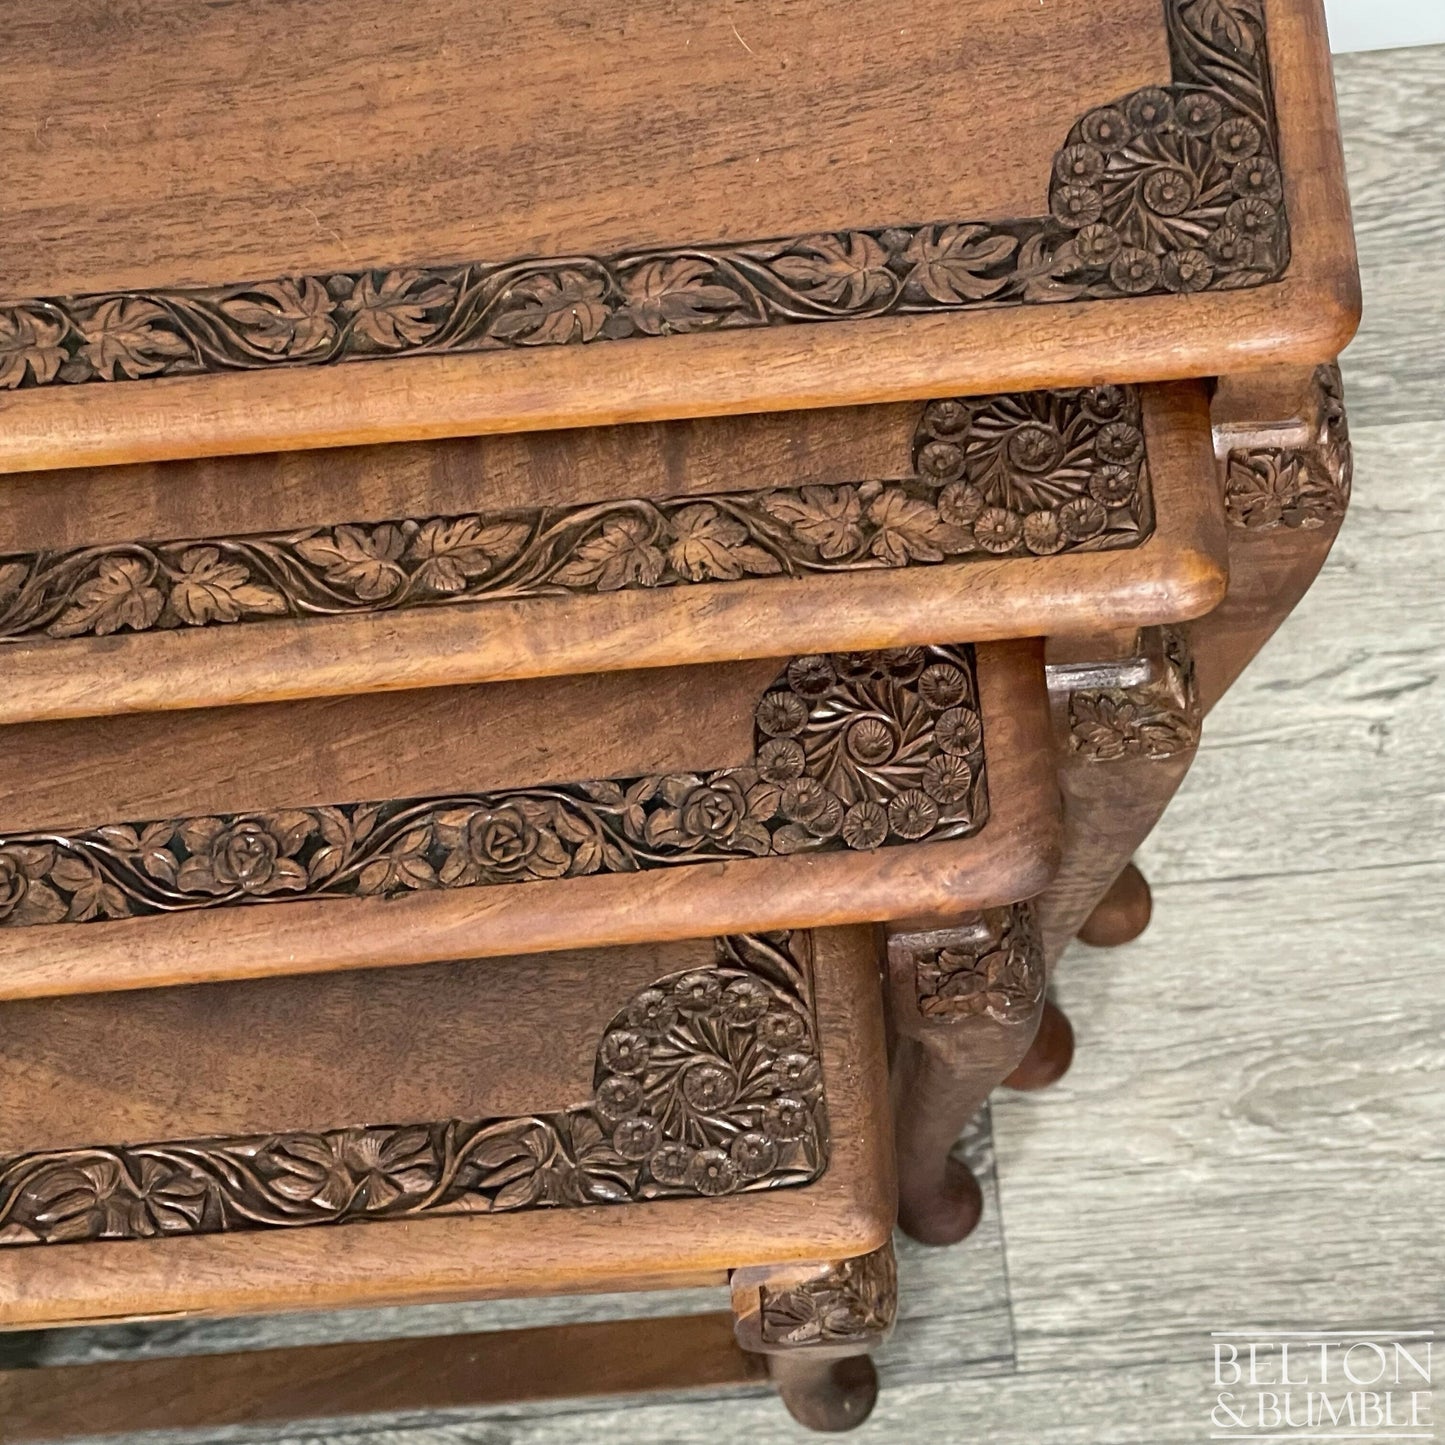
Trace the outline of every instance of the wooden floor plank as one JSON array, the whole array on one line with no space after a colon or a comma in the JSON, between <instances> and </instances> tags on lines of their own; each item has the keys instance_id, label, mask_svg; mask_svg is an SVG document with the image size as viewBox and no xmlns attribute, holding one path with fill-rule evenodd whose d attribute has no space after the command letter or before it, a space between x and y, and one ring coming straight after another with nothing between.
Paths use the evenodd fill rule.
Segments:
<instances>
[{"instance_id":1,"label":"wooden floor plank","mask_svg":"<svg viewBox=\"0 0 1445 1445\"><path fill-rule=\"evenodd\" d=\"M1445 297L1440 282L1445 226L1445 148L1438 119L1445 113L1445 45L1336 57L1336 82L1363 285L1364 317L1360 333L1345 355L1354 374L1350 411L1357 425L1445 418L1445 390L1439 382L1445 371Z\"/></svg>"}]
</instances>

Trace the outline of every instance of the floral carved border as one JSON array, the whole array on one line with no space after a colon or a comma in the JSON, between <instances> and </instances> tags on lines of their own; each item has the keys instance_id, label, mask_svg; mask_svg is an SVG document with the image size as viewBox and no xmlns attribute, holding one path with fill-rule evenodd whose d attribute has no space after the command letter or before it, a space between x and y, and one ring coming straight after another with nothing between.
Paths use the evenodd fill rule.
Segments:
<instances>
[{"instance_id":1,"label":"floral carved border","mask_svg":"<svg viewBox=\"0 0 1445 1445\"><path fill-rule=\"evenodd\" d=\"M1163 627L1157 631L1159 650L1152 678L1136 686L1078 690L1071 693L1068 701L1071 751L1087 761L1107 763L1127 759L1164 760L1189 751L1198 745L1202 718L1192 657L1184 631Z\"/></svg>"},{"instance_id":2,"label":"floral carved border","mask_svg":"<svg viewBox=\"0 0 1445 1445\"><path fill-rule=\"evenodd\" d=\"M760 1342L765 1346L789 1348L825 1348L878 1342L890 1332L896 1318L898 1299L897 1268L891 1242L869 1254L836 1263L816 1277L782 1290L761 1286L759 1316Z\"/></svg>"},{"instance_id":3,"label":"floral carved border","mask_svg":"<svg viewBox=\"0 0 1445 1445\"><path fill-rule=\"evenodd\" d=\"M732 1194L810 1183L827 1167L828 1128L812 996L811 936L796 933L718 938L714 965L667 977L635 996L608 1026L597 1052L592 1099L565 1112L522 1117L461 1120L40 1152L0 1160L0 1245L54 1244L501 1212Z\"/></svg>"},{"instance_id":4,"label":"floral carved border","mask_svg":"<svg viewBox=\"0 0 1445 1445\"><path fill-rule=\"evenodd\" d=\"M757 705L751 765L704 774L686 773L509 789L496 792L112 824L77 831L0 834L0 927L91 922L196 909L337 897L386 897L427 890L496 885L840 849L860 850L972 836L988 817L983 731L972 648L942 646L795 658Z\"/></svg>"},{"instance_id":5,"label":"floral carved border","mask_svg":"<svg viewBox=\"0 0 1445 1445\"><path fill-rule=\"evenodd\" d=\"M1318 415L1316 434L1310 447L1238 449L1230 452L1226 464L1225 499L1228 522L1241 529L1258 532L1282 528L1307 530L1338 525L1347 509L1351 492L1353 461L1338 366L1320 366L1313 375Z\"/></svg>"},{"instance_id":6,"label":"floral carved border","mask_svg":"<svg viewBox=\"0 0 1445 1445\"><path fill-rule=\"evenodd\" d=\"M1137 388L1105 387L931 402L923 409L913 442L910 478L487 513L333 524L284 533L114 544L0 557L0 642L57 639L554 595L582 595L774 576L796 576L1136 546L1152 532L1153 521L1141 403Z\"/></svg>"},{"instance_id":7,"label":"floral carved border","mask_svg":"<svg viewBox=\"0 0 1445 1445\"><path fill-rule=\"evenodd\" d=\"M1045 972L1041 938L1032 904L1022 903L1009 907L986 910L968 917L946 933L928 938L928 947L911 949L919 1012L927 1018L951 1021L984 1016L1002 1025L1018 1025L1033 1019L1044 998Z\"/></svg>"},{"instance_id":8,"label":"floral carved border","mask_svg":"<svg viewBox=\"0 0 1445 1445\"><path fill-rule=\"evenodd\" d=\"M718 245L659 247L621 254L374 269L254 280L227 286L20 299L0 305L0 388L100 382L602 341L894 315L1228 289L1265 284L1283 275L1289 258L1262 0L1163 0L1173 79L1090 111L1074 126L1054 160L1044 215L998 222L954 220Z\"/></svg>"}]
</instances>

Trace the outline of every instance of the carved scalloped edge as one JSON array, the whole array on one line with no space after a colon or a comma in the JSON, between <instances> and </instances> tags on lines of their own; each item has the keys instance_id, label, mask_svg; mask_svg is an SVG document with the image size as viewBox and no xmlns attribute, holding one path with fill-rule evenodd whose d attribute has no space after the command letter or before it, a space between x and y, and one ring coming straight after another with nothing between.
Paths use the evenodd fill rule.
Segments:
<instances>
[{"instance_id":1,"label":"carved scalloped edge","mask_svg":"<svg viewBox=\"0 0 1445 1445\"><path fill-rule=\"evenodd\" d=\"M1258 286L1280 278L1290 259L1262 0L1163 0L1173 80L1092 110L1074 126L1053 163L1046 215L997 222L953 220L717 245L653 246L624 254L395 267L253 280L231 285L11 300L0 308L0 388L101 382L675 335L692 332Z\"/></svg>"},{"instance_id":2,"label":"carved scalloped edge","mask_svg":"<svg viewBox=\"0 0 1445 1445\"><path fill-rule=\"evenodd\" d=\"M591 1100L561 1113L334 1129L37 1152L0 1160L0 1245L77 1243L610 1204L679 1197L713 1197L810 1183L827 1168L828 1129L812 991L812 935L794 933L719 938L714 965L668 976L638 994L611 1020L599 1045Z\"/></svg>"}]
</instances>

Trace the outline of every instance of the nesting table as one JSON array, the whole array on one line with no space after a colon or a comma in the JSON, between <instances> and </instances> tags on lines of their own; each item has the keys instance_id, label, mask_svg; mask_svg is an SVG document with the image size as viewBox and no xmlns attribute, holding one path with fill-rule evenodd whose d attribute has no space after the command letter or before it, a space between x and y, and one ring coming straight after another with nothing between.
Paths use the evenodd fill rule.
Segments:
<instances>
[{"instance_id":1,"label":"nesting table","mask_svg":"<svg viewBox=\"0 0 1445 1445\"><path fill-rule=\"evenodd\" d=\"M539 1376L588 1394L773 1382L798 1421L843 1430L867 1416L899 1292L892 1229L940 1246L967 1236L983 1202L952 1144L995 1087L1043 1088L1067 1068L1075 1042L1047 981L1068 942L1124 943L1148 922L1148 886L1130 862L1190 766L1204 716L1306 591L1344 518L1351 459L1335 358L1357 323L1358 286L1319 0L1094 0L1066 12L981 0L882 28L864 5L524 4L504 17L450 0L232 8L175 0L102 17L92 0L54 0L9 25L0 54L0 100L17 125L0 279L0 1327L726 1284L731 1310L677 1321L0 1373L0 1441L534 1399Z\"/></svg>"}]
</instances>

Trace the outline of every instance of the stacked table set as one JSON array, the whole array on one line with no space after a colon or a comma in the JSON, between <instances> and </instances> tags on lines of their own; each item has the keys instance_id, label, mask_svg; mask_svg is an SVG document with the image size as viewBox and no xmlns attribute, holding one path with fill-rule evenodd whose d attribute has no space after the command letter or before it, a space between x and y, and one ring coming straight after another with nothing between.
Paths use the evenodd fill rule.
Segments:
<instances>
[{"instance_id":1,"label":"stacked table set","mask_svg":"<svg viewBox=\"0 0 1445 1445\"><path fill-rule=\"evenodd\" d=\"M325 1416L468 1398L466 1378L561 1373L579 1392L773 1380L796 1418L823 1430L860 1422L877 1392L868 1356L895 1318L894 1226L938 1246L969 1234L982 1198L952 1145L995 1086L1051 1083L1074 1047L1046 983L1068 941L1124 942L1148 920L1148 888L1129 862L1187 771L1204 716L1310 585L1344 516L1350 456L1334 359L1357 320L1354 261L1320 0L1094 0L1066 12L982 0L886 25L861 4L564 6L529 0L505 18L453 0L233 7L169 0L102 20L90 0L58 0L10 24L0 85L14 128L0 305L0 1328L730 1283L732 1316L618 1326L604 1351L537 1332L418 1346L210 1358L206 1399L176 1393L178 1361L0 1373L0 1439Z\"/></svg>"}]
</instances>

